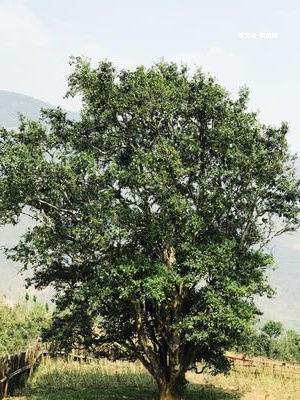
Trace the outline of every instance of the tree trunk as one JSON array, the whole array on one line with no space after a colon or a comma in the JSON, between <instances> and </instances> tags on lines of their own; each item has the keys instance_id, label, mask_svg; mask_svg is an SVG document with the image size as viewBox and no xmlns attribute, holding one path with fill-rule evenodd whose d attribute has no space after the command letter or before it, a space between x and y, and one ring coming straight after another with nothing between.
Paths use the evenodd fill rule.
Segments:
<instances>
[{"instance_id":1,"label":"tree trunk","mask_svg":"<svg viewBox=\"0 0 300 400\"><path fill-rule=\"evenodd\" d=\"M176 387L176 386L165 383L167 384L163 384L160 390L160 400L183 400L184 398L184 397L180 392L179 388Z\"/></svg>"}]
</instances>

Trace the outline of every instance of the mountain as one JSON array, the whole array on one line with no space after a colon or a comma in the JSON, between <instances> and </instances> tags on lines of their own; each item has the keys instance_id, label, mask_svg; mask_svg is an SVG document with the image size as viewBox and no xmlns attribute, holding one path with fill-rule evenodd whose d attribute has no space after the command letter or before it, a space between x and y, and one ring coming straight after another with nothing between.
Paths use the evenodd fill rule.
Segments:
<instances>
[{"instance_id":1,"label":"mountain","mask_svg":"<svg viewBox=\"0 0 300 400\"><path fill-rule=\"evenodd\" d=\"M275 260L274 270L270 270L268 274L270 285L277 290L274 298L268 299L265 297L257 299L256 303L264 313L261 319L262 321L270 320L281 321L284 325L286 329L294 329L300 332L300 231L285 234L273 240L268 247Z\"/></svg>"},{"instance_id":2,"label":"mountain","mask_svg":"<svg viewBox=\"0 0 300 400\"><path fill-rule=\"evenodd\" d=\"M36 120L39 118L41 108L56 108L52 105L29 96L17 93L0 90L0 126L9 127L14 127L18 126L18 114L21 113L31 119ZM77 112L68 111L67 113L69 118L77 120L79 116Z\"/></svg>"},{"instance_id":3,"label":"mountain","mask_svg":"<svg viewBox=\"0 0 300 400\"><path fill-rule=\"evenodd\" d=\"M29 219L23 218L17 226L8 226L0 227L0 299L4 295L8 302L15 302L24 299L26 291L24 285L26 275L20 275L19 271L22 266L9 260L7 260L3 250L3 246L11 247L17 243L21 234L24 233L30 224ZM31 119L38 120L41 108L55 108L55 106L26 95L0 90L0 127L14 128L19 125L18 115L20 113ZM40 301L48 302L52 296L51 290L45 290L35 294ZM68 110L67 114L70 119L79 120L79 114ZM33 288L28 291L33 293Z\"/></svg>"},{"instance_id":4,"label":"mountain","mask_svg":"<svg viewBox=\"0 0 300 400\"><path fill-rule=\"evenodd\" d=\"M269 280L272 286L277 289L277 295L272 299L263 298L257 297L256 302L263 313L262 321L270 319L283 322L286 328L300 330L300 232L294 232L277 238L269 244L269 249L276 261L275 269L269 271ZM0 126L13 127L18 125L18 111L36 120L39 116L39 108L53 108L53 106L30 97L15 93L0 91ZM3 251L0 250L0 298L3 293L9 300L14 301L24 298L25 290L22 286L24 282L24 278L17 273L21 266L11 261L6 260ZM18 226L12 227L10 226L0 227L0 248L4 245L9 246L13 246L18 240L21 234L26 231L31 222L27 219L23 218ZM38 298L48 302L52 294L51 289L37 294ZM78 114L70 112L69 116L78 119ZM298 159L297 169L300 176L300 163Z\"/></svg>"}]
</instances>

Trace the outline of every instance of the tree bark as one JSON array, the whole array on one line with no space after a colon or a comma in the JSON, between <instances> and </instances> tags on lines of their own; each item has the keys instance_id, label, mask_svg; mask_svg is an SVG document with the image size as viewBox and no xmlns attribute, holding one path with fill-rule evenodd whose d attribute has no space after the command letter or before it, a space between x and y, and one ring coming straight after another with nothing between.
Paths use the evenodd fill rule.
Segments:
<instances>
[{"instance_id":1,"label":"tree bark","mask_svg":"<svg viewBox=\"0 0 300 400\"><path fill-rule=\"evenodd\" d=\"M180 392L179 388L176 388L176 386L165 383L167 384L163 384L160 390L160 400L183 400L184 398L184 397Z\"/></svg>"}]
</instances>

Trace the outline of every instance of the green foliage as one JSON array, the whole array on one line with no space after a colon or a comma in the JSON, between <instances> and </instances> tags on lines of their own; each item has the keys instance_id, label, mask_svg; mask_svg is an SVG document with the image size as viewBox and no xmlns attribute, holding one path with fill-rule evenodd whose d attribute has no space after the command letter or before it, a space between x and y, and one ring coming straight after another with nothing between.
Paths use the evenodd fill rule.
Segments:
<instances>
[{"instance_id":1,"label":"green foliage","mask_svg":"<svg viewBox=\"0 0 300 400\"><path fill-rule=\"evenodd\" d=\"M42 334L42 330L47 328L49 326L51 315L46 313L43 305L35 303L30 307L26 300L26 303L19 303L14 306L10 306L0 301L0 356L10 354L15 354L22 350L26 350L30 344L32 344Z\"/></svg>"},{"instance_id":2,"label":"green foliage","mask_svg":"<svg viewBox=\"0 0 300 400\"><path fill-rule=\"evenodd\" d=\"M290 362L300 363L300 333L292 330L288 330L283 336L282 334L280 338L275 339L269 338L267 345L267 349L269 352L271 358L280 360Z\"/></svg>"},{"instance_id":3,"label":"green foliage","mask_svg":"<svg viewBox=\"0 0 300 400\"><path fill-rule=\"evenodd\" d=\"M274 353L275 351L279 355L281 359L291 362L295 362L300 363L300 333L293 330L290 330L286 332L286 334L281 338L280 338L274 346Z\"/></svg>"},{"instance_id":4,"label":"green foliage","mask_svg":"<svg viewBox=\"0 0 300 400\"><path fill-rule=\"evenodd\" d=\"M285 331L282 323L274 321L269 321L259 330L253 330L252 332L241 346L237 350L252 356L261 356L282 361L300 363L300 333L292 330Z\"/></svg>"},{"instance_id":5,"label":"green foliage","mask_svg":"<svg viewBox=\"0 0 300 400\"><path fill-rule=\"evenodd\" d=\"M34 273L29 282L39 289L52 284L57 290L57 310L50 334L68 348L75 343L90 347L99 353L121 358L139 359L155 378L160 388L166 385L177 390L187 369L197 359L203 359L217 371L229 369L224 354L225 350L243 341L258 311L253 302L254 294L273 294L266 280L266 272L273 261L263 247L273 236L296 228L299 223L299 183L295 177L293 158L289 154L286 139L287 123L276 128L260 124L256 114L247 110L248 92L242 89L237 100L231 99L227 91L200 71L191 76L186 68L172 63L160 63L150 68L139 67L133 71L124 70L117 72L110 62L102 62L94 70L85 59L77 58L73 60L74 71L69 78L69 96L80 95L83 101L81 121L70 121L60 109L44 111L38 123L21 118L19 130L14 132L2 130L0 137L0 218L2 223L16 223L20 215L26 211L38 224L30 229L10 254L13 259L33 268Z\"/></svg>"},{"instance_id":6,"label":"green foliage","mask_svg":"<svg viewBox=\"0 0 300 400\"><path fill-rule=\"evenodd\" d=\"M274 321L268 321L262 328L262 332L263 332L269 336L271 338L276 338L282 334L284 330L284 327L282 323Z\"/></svg>"}]
</instances>

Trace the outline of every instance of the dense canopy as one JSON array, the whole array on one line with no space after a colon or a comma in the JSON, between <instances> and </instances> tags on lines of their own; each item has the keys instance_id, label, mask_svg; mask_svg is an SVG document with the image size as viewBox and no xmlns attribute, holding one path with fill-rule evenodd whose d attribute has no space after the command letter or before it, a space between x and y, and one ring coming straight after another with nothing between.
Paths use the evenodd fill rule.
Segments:
<instances>
[{"instance_id":1,"label":"dense canopy","mask_svg":"<svg viewBox=\"0 0 300 400\"><path fill-rule=\"evenodd\" d=\"M100 354L140 360L155 378L161 393L161 399L181 399L185 373L200 358L218 371L228 367L224 352L242 340L258 311L253 302L254 294L273 293L266 281L266 272L273 261L264 246L273 236L297 228L299 221L299 184L294 175L293 161L286 141L287 123L275 128L261 124L256 114L247 110L248 90L242 89L235 100L211 77L200 71L191 74L186 67L162 62L151 67L117 71L107 60L94 69L85 59L75 58L69 81L69 96L81 95L83 104L80 122L70 121L60 109L44 111L39 122L22 119L18 131L0 131L0 216L2 223L16 222L22 213L30 214L38 223L26 233L11 256L34 269L32 283L39 288L52 284L57 290L57 313L52 331L65 347L81 342Z\"/></svg>"}]
</instances>

